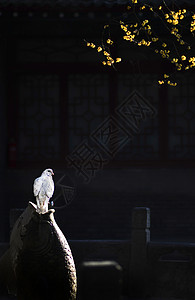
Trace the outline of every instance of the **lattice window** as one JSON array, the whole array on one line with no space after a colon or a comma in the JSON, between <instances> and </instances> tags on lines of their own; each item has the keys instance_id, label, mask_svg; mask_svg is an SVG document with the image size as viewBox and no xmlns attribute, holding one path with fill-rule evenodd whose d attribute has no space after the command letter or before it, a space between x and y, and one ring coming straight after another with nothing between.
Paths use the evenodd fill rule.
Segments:
<instances>
[{"instance_id":1,"label":"lattice window","mask_svg":"<svg viewBox=\"0 0 195 300\"><path fill-rule=\"evenodd\" d=\"M59 140L60 142L59 121L59 80L57 75L23 75L19 77L19 90L18 133L18 156L19 161L38 161L50 159L57 159L59 154L60 149Z\"/></svg>"},{"instance_id":2,"label":"lattice window","mask_svg":"<svg viewBox=\"0 0 195 300\"><path fill-rule=\"evenodd\" d=\"M194 87L195 77L191 75L186 74L185 77L181 75L178 79L178 85L175 89L171 88L169 90L169 159L195 159L195 89Z\"/></svg>"},{"instance_id":3,"label":"lattice window","mask_svg":"<svg viewBox=\"0 0 195 300\"><path fill-rule=\"evenodd\" d=\"M69 135L70 151L81 142L86 138L88 138L93 130L98 127L101 122L108 116L109 112L109 98L108 75L98 74L87 74L81 75L71 75L68 77L69 97L69 101L68 105L69 109L69 118L68 131Z\"/></svg>"},{"instance_id":4,"label":"lattice window","mask_svg":"<svg viewBox=\"0 0 195 300\"><path fill-rule=\"evenodd\" d=\"M116 157L116 159L121 160L127 160L131 159L135 160L154 159L159 159L159 151L158 120L158 116L150 119L148 118L140 123L140 132L133 135L132 141L127 144L120 152ZM131 74L133 75L120 74L118 81L118 104L122 103L126 97L130 95L134 90L138 92L140 96L145 98L149 104L151 104L158 113L158 89L157 85L152 85L151 82L155 82L156 76L150 74L144 75L139 75Z\"/></svg>"},{"instance_id":5,"label":"lattice window","mask_svg":"<svg viewBox=\"0 0 195 300\"><path fill-rule=\"evenodd\" d=\"M97 55L92 51L91 51L90 47L86 47L84 43L81 39L25 39L17 41L16 50L16 60L23 63L26 62L61 62L59 63L68 62L82 62L97 61Z\"/></svg>"}]
</instances>

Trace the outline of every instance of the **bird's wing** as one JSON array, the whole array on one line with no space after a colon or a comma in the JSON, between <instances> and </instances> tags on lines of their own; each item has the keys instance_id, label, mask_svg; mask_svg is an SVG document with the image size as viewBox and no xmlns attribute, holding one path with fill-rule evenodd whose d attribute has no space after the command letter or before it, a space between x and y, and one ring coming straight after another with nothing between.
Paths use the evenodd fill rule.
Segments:
<instances>
[{"instance_id":1,"label":"bird's wing","mask_svg":"<svg viewBox=\"0 0 195 300\"><path fill-rule=\"evenodd\" d=\"M53 196L54 190L54 183L52 179L53 178L46 178L43 182L43 188L47 197L50 198Z\"/></svg>"},{"instance_id":2,"label":"bird's wing","mask_svg":"<svg viewBox=\"0 0 195 300\"><path fill-rule=\"evenodd\" d=\"M37 196L39 194L41 187L43 183L43 179L40 177L36 179L35 179L33 187L34 196Z\"/></svg>"}]
</instances>

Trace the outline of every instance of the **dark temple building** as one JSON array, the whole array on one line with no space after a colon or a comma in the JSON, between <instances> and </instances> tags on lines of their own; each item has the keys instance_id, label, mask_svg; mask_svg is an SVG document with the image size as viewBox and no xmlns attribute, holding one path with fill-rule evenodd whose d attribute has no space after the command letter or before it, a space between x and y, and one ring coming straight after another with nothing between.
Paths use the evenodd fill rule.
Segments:
<instances>
[{"instance_id":1,"label":"dark temple building","mask_svg":"<svg viewBox=\"0 0 195 300\"><path fill-rule=\"evenodd\" d=\"M54 179L57 186L54 196L56 211L56 219L68 239L119 239L131 239L131 213L134 206L150 207L151 212L152 239L157 240L181 240L195 241L195 200L195 76L192 71L178 73L176 79L179 84L175 87L158 85L158 80L167 69L161 58L148 49L144 51L121 43L116 50L116 56L124 58L116 69L103 66L96 51L86 46L86 41L99 43L104 25L125 16L127 1L63 0L59 1L1 0L0 5L0 146L1 181L0 239L6 242L9 238L9 211L13 208L25 208L29 200L34 201L32 190L33 181L45 168L52 168L55 173ZM179 6L194 11L194 5L192 1L176 1ZM77 188L74 197L72 189L67 187ZM65 202L71 202L64 209ZM190 40L193 48L193 35ZM64 186L60 187L61 179Z\"/></svg>"}]
</instances>

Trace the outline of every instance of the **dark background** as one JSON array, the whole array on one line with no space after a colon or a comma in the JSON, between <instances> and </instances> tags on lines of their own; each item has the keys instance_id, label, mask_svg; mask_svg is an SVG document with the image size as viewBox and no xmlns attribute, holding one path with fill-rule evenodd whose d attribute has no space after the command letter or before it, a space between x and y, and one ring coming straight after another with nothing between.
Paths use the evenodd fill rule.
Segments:
<instances>
[{"instance_id":1,"label":"dark background","mask_svg":"<svg viewBox=\"0 0 195 300\"><path fill-rule=\"evenodd\" d=\"M124 62L117 66L117 70L101 65L97 52L86 46L84 39L95 42L100 39L103 26L122 15L125 11L124 1L60 1L55 2L49 1L0 1L0 112L0 177L1 188L0 217L0 241L9 241L9 212L11 208L25 208L29 200L34 201L32 190L33 181L46 168L53 168L55 184L65 174L64 185L76 186L76 195L65 209L56 209L56 220L68 239L131 239L131 209L136 206L145 206L151 208L152 240L195 241L194 201L195 191L194 183L195 167L195 80L193 72L179 73L177 77L178 87L158 86L157 81L166 69L164 63L152 52L122 45L115 50L117 56L123 54ZM90 135L106 118L115 114L115 108L135 91L157 110L157 114L153 119L148 118L140 123L140 132L110 159L91 139ZM100 152L103 158L108 159L108 163L91 178L90 182L86 184L83 177L76 174L74 168L68 168L67 158L86 138L95 151ZM186 4L178 3L194 11L193 1ZM59 206L65 205L62 196L55 204Z\"/></svg>"}]
</instances>

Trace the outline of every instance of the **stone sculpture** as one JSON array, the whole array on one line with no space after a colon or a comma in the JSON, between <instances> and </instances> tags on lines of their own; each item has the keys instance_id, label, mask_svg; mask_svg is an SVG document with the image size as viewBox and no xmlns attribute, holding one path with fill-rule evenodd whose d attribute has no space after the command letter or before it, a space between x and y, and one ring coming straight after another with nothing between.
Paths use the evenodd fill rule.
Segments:
<instances>
[{"instance_id":1,"label":"stone sculpture","mask_svg":"<svg viewBox=\"0 0 195 300\"><path fill-rule=\"evenodd\" d=\"M18 300L65 300L75 300L77 287L76 270L72 254L70 248L66 239L56 222L54 218L55 209L50 209L42 214L35 203L29 202L28 206L16 222L13 229L10 240L10 247L0 260L0 286L2 293L7 289L9 294L16 295Z\"/></svg>"}]
</instances>

